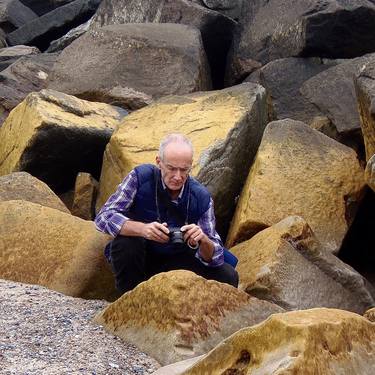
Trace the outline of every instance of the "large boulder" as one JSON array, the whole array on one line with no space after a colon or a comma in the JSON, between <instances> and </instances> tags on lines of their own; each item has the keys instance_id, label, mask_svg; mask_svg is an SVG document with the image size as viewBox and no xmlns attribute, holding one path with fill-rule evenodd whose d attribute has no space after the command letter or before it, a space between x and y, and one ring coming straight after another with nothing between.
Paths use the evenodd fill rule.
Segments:
<instances>
[{"instance_id":1,"label":"large boulder","mask_svg":"<svg viewBox=\"0 0 375 375\"><path fill-rule=\"evenodd\" d=\"M363 149L363 138L361 130L356 93L353 81L353 77L357 75L365 65L372 62L375 63L375 54L370 54L365 56L345 61L318 74L306 81L299 90L306 100L316 107L323 115L329 118L337 131L339 141L358 150Z\"/></svg>"},{"instance_id":2,"label":"large boulder","mask_svg":"<svg viewBox=\"0 0 375 375\"><path fill-rule=\"evenodd\" d=\"M267 126L257 155L242 192L236 210L228 237L227 245L230 246L250 238L259 231L280 221L288 216L297 215L303 217L311 227L318 239L327 250L336 253L339 249L349 227L352 222L365 185L363 169L360 165L355 152L350 148L338 142L311 128L302 122L287 119L273 122Z\"/></svg>"},{"instance_id":3,"label":"large boulder","mask_svg":"<svg viewBox=\"0 0 375 375\"><path fill-rule=\"evenodd\" d=\"M360 122L364 140L366 155L366 162L375 154L375 109L374 105L375 91L375 53L374 58L370 60L364 61L358 72L357 76L354 80L360 117L361 122Z\"/></svg>"},{"instance_id":4,"label":"large boulder","mask_svg":"<svg viewBox=\"0 0 375 375\"><path fill-rule=\"evenodd\" d=\"M279 120L289 118L305 122L310 124L315 117L322 115L321 111L318 110L315 105L310 102L304 97L300 91L301 87L307 80L334 65L335 61L324 61L318 58L295 58L291 57L270 62L250 75L244 82L252 82L260 84L266 88L271 100L275 118Z\"/></svg>"},{"instance_id":5,"label":"large boulder","mask_svg":"<svg viewBox=\"0 0 375 375\"><path fill-rule=\"evenodd\" d=\"M113 25L89 31L63 50L49 78L48 88L54 89L89 100L113 102L109 94L112 90L117 89L119 96L116 103L120 105L119 101L121 90L131 89L157 98L169 94L183 94L211 88L209 70L199 31L194 28L182 25L170 24L135 24ZM121 106L127 107L126 99Z\"/></svg>"},{"instance_id":6,"label":"large boulder","mask_svg":"<svg viewBox=\"0 0 375 375\"><path fill-rule=\"evenodd\" d=\"M92 27L95 28L113 24L136 23L169 23L182 24L192 26L200 30L202 37L204 48L207 55L211 70L214 88L221 88L226 64L226 56L232 40L232 36L236 23L230 18L210 9L203 7L201 1L181 0L103 0L94 17Z\"/></svg>"},{"instance_id":7,"label":"large boulder","mask_svg":"<svg viewBox=\"0 0 375 375\"><path fill-rule=\"evenodd\" d=\"M372 25L372 21L375 15L375 3L365 0L337 0L333 1L307 0L256 0L243 3L239 32L236 36L231 56L231 61L251 59L259 61L263 64L281 58L295 56L316 56L332 58L351 58L375 51L375 30Z\"/></svg>"},{"instance_id":8,"label":"large boulder","mask_svg":"<svg viewBox=\"0 0 375 375\"><path fill-rule=\"evenodd\" d=\"M22 4L19 0L2 0L0 4L0 27L5 33L9 33L29 22L35 19L37 19L37 15L30 9L26 6Z\"/></svg>"},{"instance_id":9,"label":"large boulder","mask_svg":"<svg viewBox=\"0 0 375 375\"><path fill-rule=\"evenodd\" d=\"M63 36L71 29L86 21L92 17L99 5L101 0L75 0L41 16L12 32L7 35L7 40L10 45L27 44L36 46L43 51L47 49L51 41Z\"/></svg>"},{"instance_id":10,"label":"large boulder","mask_svg":"<svg viewBox=\"0 0 375 375\"><path fill-rule=\"evenodd\" d=\"M27 56L39 54L41 52L35 47L26 46L22 45L21 45L16 46L3 48L0 49L0 71L1 71L5 69L10 65L23 56Z\"/></svg>"},{"instance_id":11,"label":"large boulder","mask_svg":"<svg viewBox=\"0 0 375 375\"><path fill-rule=\"evenodd\" d=\"M47 78L53 65L57 59L57 53L52 54L41 54L30 56L25 56L20 58L7 68L0 73L0 126L7 117L12 109L22 102L29 93L45 88Z\"/></svg>"},{"instance_id":12,"label":"large boulder","mask_svg":"<svg viewBox=\"0 0 375 375\"><path fill-rule=\"evenodd\" d=\"M330 375L346 374L371 375L375 372L375 324L356 314L340 310L321 308L273 315L264 322L252 327L244 328L224 341L189 369L182 373L186 375L219 374L265 374L269 375L294 374L315 375L319 374Z\"/></svg>"},{"instance_id":13,"label":"large boulder","mask_svg":"<svg viewBox=\"0 0 375 375\"><path fill-rule=\"evenodd\" d=\"M30 202L17 200L13 201L0 202L0 278L27 283L42 285L70 296L94 299L108 299L112 300L117 296L111 271L102 251L110 238L96 230L93 222L87 221L51 208Z\"/></svg>"},{"instance_id":14,"label":"large boulder","mask_svg":"<svg viewBox=\"0 0 375 375\"><path fill-rule=\"evenodd\" d=\"M375 323L375 308L373 308L369 309L369 310L365 312L364 317L371 321Z\"/></svg>"},{"instance_id":15,"label":"large boulder","mask_svg":"<svg viewBox=\"0 0 375 375\"><path fill-rule=\"evenodd\" d=\"M247 83L219 91L196 93L183 96L171 96L163 99L126 117L112 137L104 155L97 209L115 191L116 187L130 170L142 163L154 163L160 141L166 134L178 131L184 133L191 139L195 149L192 174L209 189L215 201L215 210L219 232L224 236L234 211L235 199L239 195L252 161L258 148L267 120L266 90L257 84Z\"/></svg>"},{"instance_id":16,"label":"large boulder","mask_svg":"<svg viewBox=\"0 0 375 375\"><path fill-rule=\"evenodd\" d=\"M104 149L113 131L124 115L124 110L106 104L89 102L51 90L43 90L38 93L30 93L25 100L14 109L0 129L0 137L2 144L0 151L0 175L8 174L17 171L26 171L45 182L55 191L64 191L74 185L75 178L78 172L83 171L89 172L98 178Z\"/></svg>"},{"instance_id":17,"label":"large boulder","mask_svg":"<svg viewBox=\"0 0 375 375\"><path fill-rule=\"evenodd\" d=\"M307 222L298 216L292 216L258 233L249 240L241 243L230 249L240 259L237 268L240 280L240 288L248 293L261 299L275 303L288 310L299 310L317 307L329 307L352 311L362 314L369 308L375 305L375 301L365 286L365 281L362 276L335 256L325 250L317 240Z\"/></svg>"},{"instance_id":18,"label":"large boulder","mask_svg":"<svg viewBox=\"0 0 375 375\"><path fill-rule=\"evenodd\" d=\"M66 213L71 213L59 198L46 184L36 178L25 172L16 172L11 174L0 177L0 201L19 200L23 200L39 204L43 206L50 207Z\"/></svg>"},{"instance_id":19,"label":"large boulder","mask_svg":"<svg viewBox=\"0 0 375 375\"><path fill-rule=\"evenodd\" d=\"M221 341L242 327L259 323L272 314L283 310L274 304L251 297L231 286L212 280L207 280L189 271L180 270L157 274L147 281L140 284L133 290L126 293L116 301L107 307L95 317L95 321L105 327L105 329L136 345L143 351L155 358L162 364L167 364L206 353Z\"/></svg>"}]
</instances>

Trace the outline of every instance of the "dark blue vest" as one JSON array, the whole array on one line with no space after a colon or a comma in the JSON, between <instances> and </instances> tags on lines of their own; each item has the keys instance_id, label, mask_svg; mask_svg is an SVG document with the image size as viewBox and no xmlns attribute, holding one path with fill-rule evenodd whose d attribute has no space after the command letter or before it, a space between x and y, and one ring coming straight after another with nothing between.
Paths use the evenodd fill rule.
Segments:
<instances>
[{"instance_id":1,"label":"dark blue vest","mask_svg":"<svg viewBox=\"0 0 375 375\"><path fill-rule=\"evenodd\" d=\"M166 222L169 227L180 227L188 223L193 223L197 224L201 216L207 211L210 201L210 195L206 188L190 176L185 183L183 193L177 204L172 202L167 190L163 188L160 169L151 164L144 164L135 168L138 181L138 185L137 192L132 205L127 213L128 217L134 220L146 223L155 221ZM161 244L156 242L150 241L150 246L152 250L165 253L179 250L170 244Z\"/></svg>"}]
</instances>

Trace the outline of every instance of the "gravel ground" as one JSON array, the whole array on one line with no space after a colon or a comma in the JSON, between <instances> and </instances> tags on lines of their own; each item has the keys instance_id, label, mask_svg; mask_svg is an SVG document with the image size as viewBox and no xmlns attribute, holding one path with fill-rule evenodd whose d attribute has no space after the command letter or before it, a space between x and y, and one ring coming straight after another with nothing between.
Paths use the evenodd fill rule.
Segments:
<instances>
[{"instance_id":1,"label":"gravel ground","mask_svg":"<svg viewBox=\"0 0 375 375\"><path fill-rule=\"evenodd\" d=\"M135 347L104 331L103 327L95 324L91 320L95 314L106 306L109 302L98 300L86 300L78 298L69 297L57 292L39 286L17 283L0 279L0 375L63 374L150 374L161 366L153 359L140 351Z\"/></svg>"}]
</instances>

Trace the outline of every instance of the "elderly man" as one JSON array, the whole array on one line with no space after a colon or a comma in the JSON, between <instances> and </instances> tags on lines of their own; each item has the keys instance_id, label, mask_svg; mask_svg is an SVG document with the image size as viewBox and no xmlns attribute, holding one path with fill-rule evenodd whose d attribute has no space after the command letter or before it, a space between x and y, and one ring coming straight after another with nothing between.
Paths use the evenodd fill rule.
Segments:
<instances>
[{"instance_id":1,"label":"elderly man","mask_svg":"<svg viewBox=\"0 0 375 375\"><path fill-rule=\"evenodd\" d=\"M215 229L215 221L213 201L208 192L202 185L189 175L193 158L193 150L191 142L181 134L171 134L162 140L156 160L156 166L149 164L140 165L129 173L101 209L96 218L95 223L98 230L110 234L115 238L106 250L106 255L110 262L116 278L116 288L122 293L132 289L141 282L158 273L178 269L190 270L203 277L238 286L238 275L232 266L224 262L224 249L220 238Z\"/></svg>"}]
</instances>

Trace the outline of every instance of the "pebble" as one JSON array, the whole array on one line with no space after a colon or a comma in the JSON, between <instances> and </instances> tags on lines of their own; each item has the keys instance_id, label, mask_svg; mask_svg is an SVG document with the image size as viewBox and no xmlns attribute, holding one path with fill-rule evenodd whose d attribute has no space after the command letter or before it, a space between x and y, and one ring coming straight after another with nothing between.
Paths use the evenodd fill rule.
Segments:
<instances>
[{"instance_id":1,"label":"pebble","mask_svg":"<svg viewBox=\"0 0 375 375\"><path fill-rule=\"evenodd\" d=\"M47 375L74 374L111 375L123 374L130 375L135 374L139 375L152 373L160 367L158 362L144 353L134 346L105 331L103 327L92 322L92 318L109 303L105 301L95 300L86 300L70 297L43 287L19 283L0 279L0 375Z\"/></svg>"}]
</instances>

